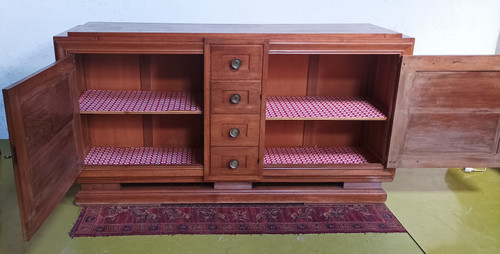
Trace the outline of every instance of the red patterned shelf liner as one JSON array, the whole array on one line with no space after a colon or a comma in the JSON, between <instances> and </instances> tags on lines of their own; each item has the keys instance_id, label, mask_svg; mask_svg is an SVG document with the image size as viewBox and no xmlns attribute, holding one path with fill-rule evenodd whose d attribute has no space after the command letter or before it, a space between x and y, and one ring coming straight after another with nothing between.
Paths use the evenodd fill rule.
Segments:
<instances>
[{"instance_id":1,"label":"red patterned shelf liner","mask_svg":"<svg viewBox=\"0 0 500 254\"><path fill-rule=\"evenodd\" d=\"M92 147L86 157L84 161L86 165L187 165L199 163L201 156L201 149L170 147L130 147L126 148L110 147Z\"/></svg>"},{"instance_id":2,"label":"red patterned shelf liner","mask_svg":"<svg viewBox=\"0 0 500 254\"><path fill-rule=\"evenodd\" d=\"M83 112L151 112L174 111L201 111L201 105L198 98L187 92L159 91L122 91L100 90L87 90L79 97L80 109Z\"/></svg>"},{"instance_id":3,"label":"red patterned shelf liner","mask_svg":"<svg viewBox=\"0 0 500 254\"><path fill-rule=\"evenodd\" d=\"M266 103L266 118L333 118L340 119L344 118L349 119L386 119L386 116L374 107L373 105L359 97L341 97L319 96L293 96L291 97L268 97Z\"/></svg>"},{"instance_id":4,"label":"red patterned shelf liner","mask_svg":"<svg viewBox=\"0 0 500 254\"><path fill-rule=\"evenodd\" d=\"M268 165L271 164L364 164L368 162L360 152L353 147L285 147L283 148L265 148L264 163Z\"/></svg>"}]
</instances>

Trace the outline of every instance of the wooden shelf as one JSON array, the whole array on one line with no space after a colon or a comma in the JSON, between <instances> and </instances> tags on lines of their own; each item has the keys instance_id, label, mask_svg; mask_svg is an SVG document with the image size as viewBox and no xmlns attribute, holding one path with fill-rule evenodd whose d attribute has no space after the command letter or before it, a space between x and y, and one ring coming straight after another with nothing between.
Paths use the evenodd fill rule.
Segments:
<instances>
[{"instance_id":1,"label":"wooden shelf","mask_svg":"<svg viewBox=\"0 0 500 254\"><path fill-rule=\"evenodd\" d=\"M113 147L92 147L88 153L84 161L85 165L187 165L200 164L202 160L202 153L201 149L197 149L181 147L129 147L125 148Z\"/></svg>"},{"instance_id":2,"label":"wooden shelf","mask_svg":"<svg viewBox=\"0 0 500 254\"><path fill-rule=\"evenodd\" d=\"M80 111L81 114L202 114L201 104L199 98L187 92L157 91L122 91L100 90L87 90L79 97Z\"/></svg>"},{"instance_id":3,"label":"wooden shelf","mask_svg":"<svg viewBox=\"0 0 500 254\"><path fill-rule=\"evenodd\" d=\"M266 101L266 120L387 120L386 116L366 100L358 97L341 97L319 96L295 96L291 97L268 97Z\"/></svg>"},{"instance_id":4,"label":"wooden shelf","mask_svg":"<svg viewBox=\"0 0 500 254\"><path fill-rule=\"evenodd\" d=\"M368 160L354 147L274 147L270 148L265 148L264 159L264 166L275 165L307 165L330 164L367 164Z\"/></svg>"}]
</instances>

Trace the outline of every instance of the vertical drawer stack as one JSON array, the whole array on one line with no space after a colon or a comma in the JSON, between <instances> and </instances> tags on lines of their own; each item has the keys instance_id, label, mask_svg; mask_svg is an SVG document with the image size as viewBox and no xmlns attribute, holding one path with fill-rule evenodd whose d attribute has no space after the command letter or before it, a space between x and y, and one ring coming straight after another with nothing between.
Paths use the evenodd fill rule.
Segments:
<instances>
[{"instance_id":1,"label":"vertical drawer stack","mask_svg":"<svg viewBox=\"0 0 500 254\"><path fill-rule=\"evenodd\" d=\"M250 181L259 179L259 148L260 128L261 94L263 55L263 45L210 44L210 57L209 61L210 67L210 76L209 81L210 89L210 167L206 175L206 179L218 181Z\"/></svg>"}]
</instances>

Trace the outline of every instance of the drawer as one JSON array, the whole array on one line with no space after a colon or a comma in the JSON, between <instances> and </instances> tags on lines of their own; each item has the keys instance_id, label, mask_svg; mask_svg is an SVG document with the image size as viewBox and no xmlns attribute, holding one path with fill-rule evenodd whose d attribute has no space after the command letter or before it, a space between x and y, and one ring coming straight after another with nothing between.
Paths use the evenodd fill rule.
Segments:
<instances>
[{"instance_id":1,"label":"drawer","mask_svg":"<svg viewBox=\"0 0 500 254\"><path fill-rule=\"evenodd\" d=\"M261 101L260 97L261 93L261 82L243 81L238 81L236 82L211 82L211 109L212 113L260 113L260 109Z\"/></svg>"},{"instance_id":2,"label":"drawer","mask_svg":"<svg viewBox=\"0 0 500 254\"><path fill-rule=\"evenodd\" d=\"M212 176L255 176L259 173L258 166L258 147L212 147L211 152L211 167L210 171Z\"/></svg>"},{"instance_id":3,"label":"drawer","mask_svg":"<svg viewBox=\"0 0 500 254\"><path fill-rule=\"evenodd\" d=\"M215 80L220 79L238 79L257 80L261 79L262 75L263 45L211 45L211 79Z\"/></svg>"},{"instance_id":4,"label":"drawer","mask_svg":"<svg viewBox=\"0 0 500 254\"><path fill-rule=\"evenodd\" d=\"M259 143L260 115L211 115L211 146L258 146Z\"/></svg>"}]
</instances>

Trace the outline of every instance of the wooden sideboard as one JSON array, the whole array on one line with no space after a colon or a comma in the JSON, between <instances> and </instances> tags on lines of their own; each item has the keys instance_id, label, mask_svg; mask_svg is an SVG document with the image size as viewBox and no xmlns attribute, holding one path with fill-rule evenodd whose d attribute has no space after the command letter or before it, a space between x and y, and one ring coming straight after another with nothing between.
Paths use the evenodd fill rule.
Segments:
<instances>
[{"instance_id":1,"label":"wooden sideboard","mask_svg":"<svg viewBox=\"0 0 500 254\"><path fill-rule=\"evenodd\" d=\"M499 144L500 134L500 56L412 56L414 39L393 31L367 24L281 25L142 24L133 23L86 23L54 37L56 63L5 89L4 95L24 237L30 239L75 181L82 186L75 199L78 204L269 202L383 202L387 197L380 184L393 180L396 167L435 167L500 166Z\"/></svg>"}]
</instances>

